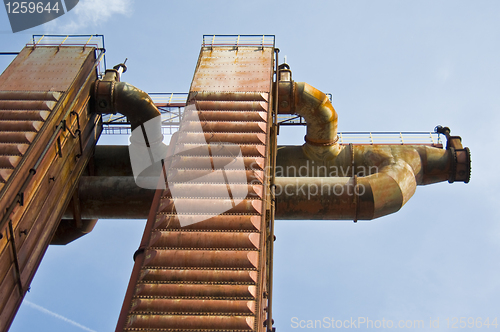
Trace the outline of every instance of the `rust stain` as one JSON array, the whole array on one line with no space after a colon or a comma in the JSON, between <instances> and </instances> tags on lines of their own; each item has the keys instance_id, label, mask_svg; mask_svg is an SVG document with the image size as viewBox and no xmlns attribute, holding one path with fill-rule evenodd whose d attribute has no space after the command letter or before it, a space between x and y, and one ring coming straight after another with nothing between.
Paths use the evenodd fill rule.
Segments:
<instances>
[{"instance_id":1,"label":"rust stain","mask_svg":"<svg viewBox=\"0 0 500 332\"><path fill-rule=\"evenodd\" d=\"M122 331L125 327L141 329L145 328L180 329L262 331L263 303L262 295L265 281L263 231L265 223L263 207L266 199L264 171L267 162L266 149L269 126L267 122L273 65L273 48L239 47L241 48L216 47L202 50L187 102L196 107L196 111L187 111L178 133L175 148L176 155L171 160L168 176L170 188L160 194L154 219L147 222L154 223L149 248L155 250L155 256L141 267L136 265L134 271L144 271L135 282L139 287L139 294L147 294L147 299L138 295L131 298L135 305L124 304L117 331ZM236 203L228 197L227 183L221 183L221 177L213 172L214 166L228 165L225 174L229 179L241 174L243 182L231 184L234 191L247 193ZM189 206L189 213L181 215L185 223L207 214L207 219L181 228L175 206ZM172 197L173 190L182 188L186 197ZM219 146L221 142L230 143L239 149ZM233 162L238 162L243 168L233 168ZM212 213L220 213L222 207L225 212L214 217ZM164 299L174 295L176 299ZM202 176L203 182L195 181Z\"/></svg>"}]
</instances>

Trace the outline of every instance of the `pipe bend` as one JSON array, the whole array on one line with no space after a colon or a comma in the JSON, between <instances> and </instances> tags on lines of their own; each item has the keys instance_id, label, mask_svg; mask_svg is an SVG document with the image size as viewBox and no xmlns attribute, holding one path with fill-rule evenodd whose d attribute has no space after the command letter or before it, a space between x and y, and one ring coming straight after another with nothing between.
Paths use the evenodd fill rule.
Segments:
<instances>
[{"instance_id":1,"label":"pipe bend","mask_svg":"<svg viewBox=\"0 0 500 332\"><path fill-rule=\"evenodd\" d=\"M407 162L401 159L397 159L392 163L382 168L380 172L371 175L360 179L358 186L369 186L370 190L365 191L370 192L373 206L373 215L368 219L374 219L397 212L413 195L416 189L417 183L413 169ZM360 201L364 198L360 196Z\"/></svg>"},{"instance_id":2,"label":"pipe bend","mask_svg":"<svg viewBox=\"0 0 500 332\"><path fill-rule=\"evenodd\" d=\"M114 86L114 109L127 117L131 124L131 129L132 131L139 126L156 117L161 116L160 112L154 104L149 95L145 92L126 82L116 82Z\"/></svg>"},{"instance_id":3,"label":"pipe bend","mask_svg":"<svg viewBox=\"0 0 500 332\"><path fill-rule=\"evenodd\" d=\"M311 219L311 214L316 219L345 220L349 219L364 220L369 220L397 212L414 194L417 184L413 168L407 161L400 158L391 157L383 162L380 171L374 174L354 179L353 177L276 177L277 193L277 208L282 219Z\"/></svg>"},{"instance_id":4,"label":"pipe bend","mask_svg":"<svg viewBox=\"0 0 500 332\"><path fill-rule=\"evenodd\" d=\"M126 116L130 122L132 131L136 128L154 118L162 115L154 104L149 95L145 92L128 83L110 80L99 80L95 82L94 95L94 112L101 114L113 114L120 113Z\"/></svg>"},{"instance_id":5,"label":"pipe bend","mask_svg":"<svg viewBox=\"0 0 500 332\"><path fill-rule=\"evenodd\" d=\"M130 139L129 152L132 169L136 184L143 188L154 189L158 186L159 180L162 174L162 161L166 156L167 147L163 142L163 136L161 128L161 114L147 93L126 82L119 82L111 70L104 79L96 81L94 89L94 108L96 113L105 114L111 114L120 113L126 116L131 125L131 135Z\"/></svg>"},{"instance_id":6,"label":"pipe bend","mask_svg":"<svg viewBox=\"0 0 500 332\"><path fill-rule=\"evenodd\" d=\"M304 117L307 123L307 131L303 148L306 155L313 160L330 160L336 157L340 152L340 148L337 142L337 128L338 116L328 97L321 91L304 82L295 82L294 93L295 112Z\"/></svg>"}]
</instances>

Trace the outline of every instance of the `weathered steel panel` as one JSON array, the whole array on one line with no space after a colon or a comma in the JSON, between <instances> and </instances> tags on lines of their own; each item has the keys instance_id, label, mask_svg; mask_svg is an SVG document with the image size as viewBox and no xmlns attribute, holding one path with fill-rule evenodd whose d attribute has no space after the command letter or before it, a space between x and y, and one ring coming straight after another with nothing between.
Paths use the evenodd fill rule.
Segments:
<instances>
[{"instance_id":1,"label":"weathered steel panel","mask_svg":"<svg viewBox=\"0 0 500 332\"><path fill-rule=\"evenodd\" d=\"M3 73L0 77L0 90L5 91L25 91L46 93L53 92L63 92L67 90L79 72L82 65L95 50L93 47L51 47L42 46L38 47L25 47Z\"/></svg>"},{"instance_id":2,"label":"weathered steel panel","mask_svg":"<svg viewBox=\"0 0 500 332\"><path fill-rule=\"evenodd\" d=\"M118 325L117 331L148 328L209 331L224 330L262 331L263 327L264 300L262 296L266 280L265 261L265 204L267 199L265 171L268 162L266 145L269 140L269 99L272 81L274 49L270 47L203 47L190 90L188 107L172 148L174 155L168 159L168 189L157 194L143 239L143 252L138 254ZM223 168L223 177L215 170Z\"/></svg>"},{"instance_id":3,"label":"weathered steel panel","mask_svg":"<svg viewBox=\"0 0 500 332\"><path fill-rule=\"evenodd\" d=\"M0 77L0 194L0 208L1 212L0 237L0 331L7 330L43 256L90 156L100 132L99 118L88 113L87 108L90 85L96 78L94 48L66 47L26 47Z\"/></svg>"}]
</instances>

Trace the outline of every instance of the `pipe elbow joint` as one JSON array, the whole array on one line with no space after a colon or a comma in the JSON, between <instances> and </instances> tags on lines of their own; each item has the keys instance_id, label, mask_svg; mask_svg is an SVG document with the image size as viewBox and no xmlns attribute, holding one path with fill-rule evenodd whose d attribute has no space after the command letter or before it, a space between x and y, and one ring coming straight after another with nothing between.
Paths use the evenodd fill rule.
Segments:
<instances>
[{"instance_id":1,"label":"pipe elbow joint","mask_svg":"<svg viewBox=\"0 0 500 332\"><path fill-rule=\"evenodd\" d=\"M338 144L337 128L338 116L329 99L324 93L308 84L303 82L294 82L294 107L295 113L303 116L307 123L307 131L303 148L304 153L312 160L331 160L338 156L341 150Z\"/></svg>"},{"instance_id":2,"label":"pipe elbow joint","mask_svg":"<svg viewBox=\"0 0 500 332\"><path fill-rule=\"evenodd\" d=\"M167 153L167 147L163 142L163 136L161 126L161 114L147 93L126 82L119 82L111 71L106 79L95 81L93 98L94 112L101 114L113 114L120 113L126 116L131 125L131 133L129 149L131 164L136 184L143 188L152 189L156 189L158 185L162 172L163 166L162 162Z\"/></svg>"},{"instance_id":3,"label":"pipe elbow joint","mask_svg":"<svg viewBox=\"0 0 500 332\"><path fill-rule=\"evenodd\" d=\"M359 199L367 207L361 210L360 219L374 219L394 213L400 210L413 195L416 190L417 183L414 171L412 167L407 161L400 159L396 159L391 164L384 167L380 172L364 177L359 178L358 185L361 189L357 192L367 193Z\"/></svg>"},{"instance_id":4,"label":"pipe elbow joint","mask_svg":"<svg viewBox=\"0 0 500 332\"><path fill-rule=\"evenodd\" d=\"M94 112L101 114L113 114L120 113L126 116L130 122L132 131L139 126L156 117L161 115L160 113L147 93L126 82L106 81L96 81L94 89Z\"/></svg>"},{"instance_id":5,"label":"pipe elbow joint","mask_svg":"<svg viewBox=\"0 0 500 332\"><path fill-rule=\"evenodd\" d=\"M278 83L278 112L284 114L297 114L301 116L305 119L307 126L307 132L305 138L305 143L302 150L309 159L321 161L331 160L338 156L341 150L338 144L337 128L338 116L329 99L324 93L308 84L304 82L296 82L289 80L285 80Z\"/></svg>"},{"instance_id":6,"label":"pipe elbow joint","mask_svg":"<svg viewBox=\"0 0 500 332\"><path fill-rule=\"evenodd\" d=\"M294 98L295 112L304 117L307 123L307 129L306 142L312 144L325 145L329 144L332 145L336 143L337 139L337 126L338 116L326 94L306 83L302 82L296 82L294 90L295 94Z\"/></svg>"}]
</instances>

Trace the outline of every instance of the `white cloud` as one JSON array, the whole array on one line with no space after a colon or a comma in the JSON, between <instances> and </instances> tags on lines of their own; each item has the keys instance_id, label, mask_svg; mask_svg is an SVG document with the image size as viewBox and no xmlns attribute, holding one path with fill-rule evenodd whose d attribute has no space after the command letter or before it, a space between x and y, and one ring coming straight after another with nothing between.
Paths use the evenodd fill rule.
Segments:
<instances>
[{"instance_id":1,"label":"white cloud","mask_svg":"<svg viewBox=\"0 0 500 332\"><path fill-rule=\"evenodd\" d=\"M45 29L49 32L53 33L57 32L72 33L79 33L83 29L97 27L116 15L130 15L133 0L108 0L104 1L100 0L80 0L76 7L64 16L45 24Z\"/></svg>"}]
</instances>

